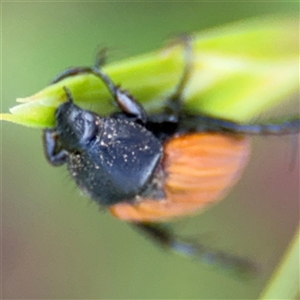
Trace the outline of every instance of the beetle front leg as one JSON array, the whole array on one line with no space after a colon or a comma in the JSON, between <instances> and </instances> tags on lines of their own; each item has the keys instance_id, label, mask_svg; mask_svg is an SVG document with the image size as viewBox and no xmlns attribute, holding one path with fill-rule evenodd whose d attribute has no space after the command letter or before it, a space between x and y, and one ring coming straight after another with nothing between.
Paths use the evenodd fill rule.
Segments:
<instances>
[{"instance_id":1,"label":"beetle front leg","mask_svg":"<svg viewBox=\"0 0 300 300\"><path fill-rule=\"evenodd\" d=\"M68 154L66 150L59 147L58 144L58 136L55 130L49 129L45 129L43 132L43 140L45 155L49 163L54 166L59 166L65 163L67 158Z\"/></svg>"},{"instance_id":2,"label":"beetle front leg","mask_svg":"<svg viewBox=\"0 0 300 300\"><path fill-rule=\"evenodd\" d=\"M137 102L132 95L130 95L127 91L123 90L118 86L114 84L112 80L105 74L100 70L95 67L94 67L90 69L91 74L92 73L101 79L104 83L110 92L113 96L116 102L119 107L124 113L129 114L135 117L135 118L145 124L147 120L147 116L146 112L142 106L142 105Z\"/></svg>"},{"instance_id":3,"label":"beetle front leg","mask_svg":"<svg viewBox=\"0 0 300 300\"><path fill-rule=\"evenodd\" d=\"M68 69L61 73L51 81L51 84L54 84L66 78L82 74L93 74L102 80L111 94L114 98L117 104L122 111L127 114L131 115L141 122L145 124L147 121L147 116L146 112L142 106L135 100L133 96L126 91L121 89L119 86L115 85L113 81L104 73L99 69L105 60L105 49L99 53L94 67L77 67Z\"/></svg>"}]
</instances>

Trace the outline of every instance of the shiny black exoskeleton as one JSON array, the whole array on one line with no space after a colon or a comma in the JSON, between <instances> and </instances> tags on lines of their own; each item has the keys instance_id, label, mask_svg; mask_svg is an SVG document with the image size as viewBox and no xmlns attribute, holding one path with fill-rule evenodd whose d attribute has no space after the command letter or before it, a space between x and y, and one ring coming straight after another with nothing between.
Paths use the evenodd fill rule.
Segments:
<instances>
[{"instance_id":1,"label":"shiny black exoskeleton","mask_svg":"<svg viewBox=\"0 0 300 300\"><path fill-rule=\"evenodd\" d=\"M159 140L148 130L143 125L146 120L146 115L142 107L129 96L119 90L116 92L118 105L123 109L123 114L117 114L107 117L102 117L92 112L80 108L74 104L70 92L65 88L68 100L59 107L56 112L56 129L44 130L44 136L46 155L50 163L56 165L67 163L69 172L81 189L100 204L105 205L112 205L119 202L135 200L139 196L146 196L148 191L147 187L155 174L162 156L162 146Z\"/></svg>"}]
</instances>

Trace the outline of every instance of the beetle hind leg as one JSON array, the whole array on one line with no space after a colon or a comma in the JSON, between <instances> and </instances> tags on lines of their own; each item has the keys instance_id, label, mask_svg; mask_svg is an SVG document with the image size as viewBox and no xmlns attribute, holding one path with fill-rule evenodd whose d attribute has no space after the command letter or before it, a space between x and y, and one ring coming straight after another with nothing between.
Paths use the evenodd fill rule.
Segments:
<instances>
[{"instance_id":1,"label":"beetle hind leg","mask_svg":"<svg viewBox=\"0 0 300 300\"><path fill-rule=\"evenodd\" d=\"M238 257L222 251L211 249L194 241L180 238L167 228L160 224L150 223L133 223L134 227L157 243L165 248L172 250L180 254L200 260L208 264L213 265L227 271L232 274L242 278L250 278L258 274L258 267L251 261L245 258Z\"/></svg>"}]
</instances>

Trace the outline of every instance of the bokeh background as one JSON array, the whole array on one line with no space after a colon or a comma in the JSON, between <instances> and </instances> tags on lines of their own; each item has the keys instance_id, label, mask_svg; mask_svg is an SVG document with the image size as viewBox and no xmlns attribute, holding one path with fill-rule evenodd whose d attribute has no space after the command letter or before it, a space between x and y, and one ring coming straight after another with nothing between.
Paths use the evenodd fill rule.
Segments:
<instances>
[{"instance_id":1,"label":"bokeh background","mask_svg":"<svg viewBox=\"0 0 300 300\"><path fill-rule=\"evenodd\" d=\"M291 170L289 166L294 148L289 138L263 137L255 138L252 159L241 181L224 201L201 215L181 221L176 226L182 232L187 232L210 246L252 258L263 266L259 278L246 282L230 277L220 270L215 270L197 261L166 252L156 247L125 224L113 218L81 195L69 178L64 168L53 168L45 161L41 140L41 131L2 122L1 136L2 260L2 299L220 299L255 299L260 294L294 234L299 219L299 163ZM283 2L164 2L76 2L2 2L2 112L7 112L17 97L29 96L42 88L60 71L71 65L90 65L98 45L112 47L111 61L153 50L163 45L164 41L181 33L188 33L250 17L299 13L299 3Z\"/></svg>"}]
</instances>

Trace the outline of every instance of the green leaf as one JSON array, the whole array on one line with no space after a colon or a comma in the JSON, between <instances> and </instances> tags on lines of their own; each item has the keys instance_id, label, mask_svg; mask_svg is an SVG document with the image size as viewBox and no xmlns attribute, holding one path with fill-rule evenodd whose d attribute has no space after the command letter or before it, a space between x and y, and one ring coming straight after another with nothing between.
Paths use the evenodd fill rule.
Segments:
<instances>
[{"instance_id":1,"label":"green leaf","mask_svg":"<svg viewBox=\"0 0 300 300\"><path fill-rule=\"evenodd\" d=\"M300 292L299 283L299 272L300 264L299 266L300 244L300 228L298 228L293 239L284 256L282 260L273 274L267 286L261 295L259 299L263 300L266 299L298 299L296 294Z\"/></svg>"},{"instance_id":2,"label":"green leaf","mask_svg":"<svg viewBox=\"0 0 300 300\"><path fill-rule=\"evenodd\" d=\"M185 109L197 114L207 114L237 121L245 122L276 105L297 92L299 84L298 64L299 60L298 41L298 24L296 20L283 18L269 19L261 19L249 20L218 28L192 35L193 59L193 72L184 95ZM171 93L181 77L184 64L184 56L183 47L180 43L162 49L155 52L146 54L109 65L103 69L117 84L122 84L123 89L128 89L145 107L149 111L156 111L162 108L164 99ZM76 103L84 108L88 108L105 115L115 109L110 102L110 97L103 83L93 75L84 74L67 78L56 84L49 86L32 96L26 98L16 99L20 104L10 109L11 114L1 114L0 119L9 121L24 125L38 127L53 127L55 123L54 117L55 109L66 99L62 86L67 86L71 91Z\"/></svg>"}]
</instances>

